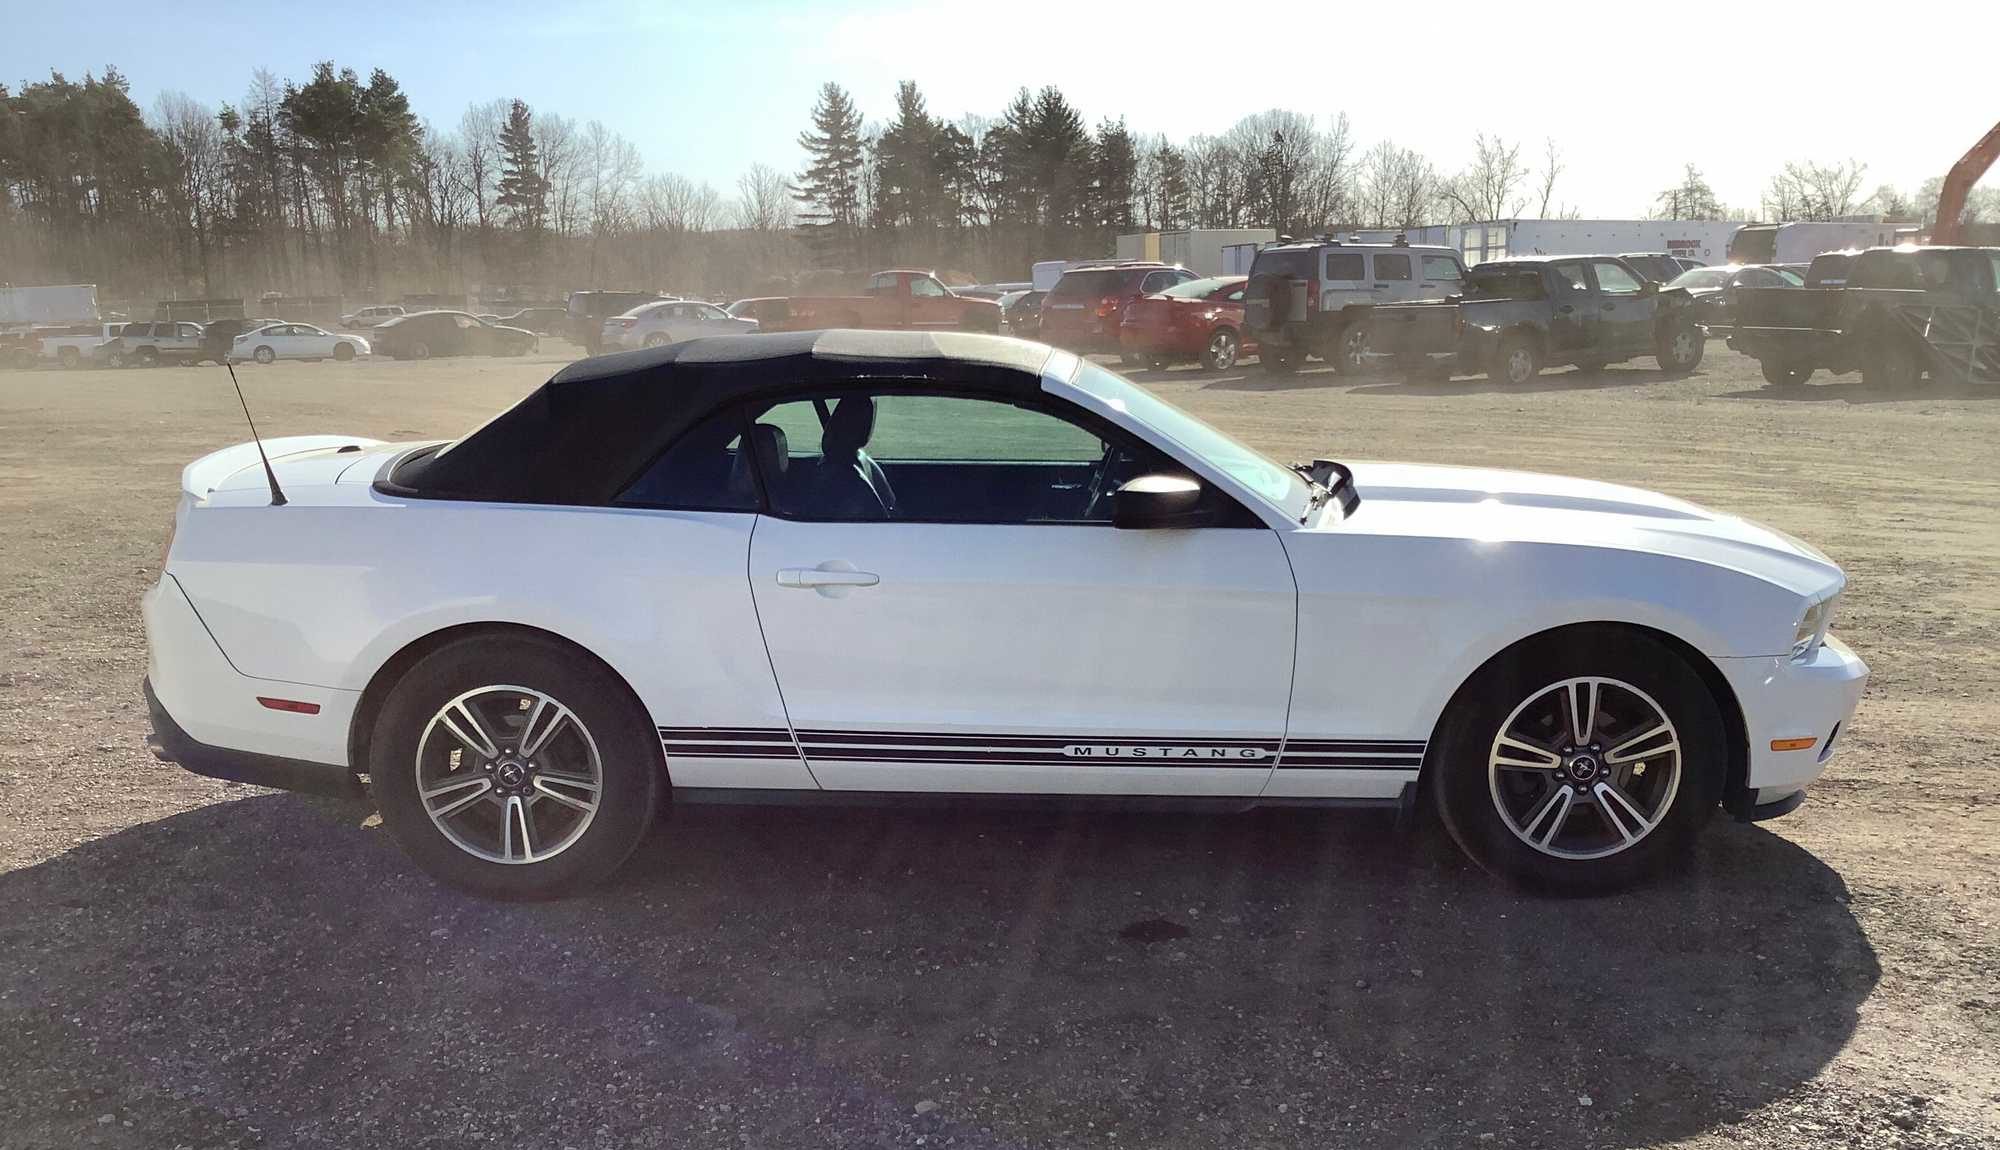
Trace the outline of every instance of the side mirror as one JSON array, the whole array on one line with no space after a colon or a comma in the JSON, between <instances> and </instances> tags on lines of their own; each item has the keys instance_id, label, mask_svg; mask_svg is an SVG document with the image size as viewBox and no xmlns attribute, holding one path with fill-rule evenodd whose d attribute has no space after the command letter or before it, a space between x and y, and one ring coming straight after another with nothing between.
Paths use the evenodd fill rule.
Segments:
<instances>
[{"instance_id":1,"label":"side mirror","mask_svg":"<svg viewBox=\"0 0 2000 1150\"><path fill-rule=\"evenodd\" d=\"M1113 526L1120 529L1166 529L1204 526L1212 517L1211 512L1202 507L1203 486L1196 480L1182 475L1152 474L1134 478L1117 489L1112 496Z\"/></svg>"},{"instance_id":2,"label":"side mirror","mask_svg":"<svg viewBox=\"0 0 2000 1150\"><path fill-rule=\"evenodd\" d=\"M1647 280L1642 283L1639 293L1640 297L1648 297L1657 295L1660 289L1660 285L1657 281Z\"/></svg>"}]
</instances>

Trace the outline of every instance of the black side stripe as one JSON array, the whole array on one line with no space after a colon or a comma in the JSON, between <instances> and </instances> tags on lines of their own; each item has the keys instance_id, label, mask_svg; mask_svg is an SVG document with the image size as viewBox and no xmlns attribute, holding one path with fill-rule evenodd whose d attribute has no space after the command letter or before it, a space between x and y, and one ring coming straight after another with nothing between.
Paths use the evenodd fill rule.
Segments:
<instances>
[{"instance_id":1,"label":"black side stripe","mask_svg":"<svg viewBox=\"0 0 2000 1150\"><path fill-rule=\"evenodd\" d=\"M1346 739L1268 739L1171 737L1148 739L1126 737L893 732L842 730L800 730L796 736L785 728L705 727L660 727L658 731L665 753L690 757L772 759L809 759L832 762L878 762L920 764L1014 765L1221 766L1234 769L1415 770L1421 766L1426 745L1423 741ZM1064 749L1073 745L1119 749L1169 747L1263 752L1255 757L1195 755L1068 755Z\"/></svg>"}]
</instances>

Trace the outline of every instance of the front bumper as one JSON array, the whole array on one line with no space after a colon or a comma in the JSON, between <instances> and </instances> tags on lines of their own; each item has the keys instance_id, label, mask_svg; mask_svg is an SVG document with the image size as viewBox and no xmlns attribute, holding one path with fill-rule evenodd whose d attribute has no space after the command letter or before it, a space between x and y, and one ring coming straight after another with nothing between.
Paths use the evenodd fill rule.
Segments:
<instances>
[{"instance_id":1,"label":"front bumper","mask_svg":"<svg viewBox=\"0 0 2000 1150\"><path fill-rule=\"evenodd\" d=\"M1796 807L1803 789L1822 774L1850 724L1866 685L1868 669L1862 659L1837 638L1828 635L1812 659L1800 663L1784 657L1728 658L1715 660L1740 703L1748 742L1748 762L1744 786L1724 800L1730 812L1744 819L1773 818ZM1811 745L1789 750L1773 750L1773 743L1811 738Z\"/></svg>"}]
</instances>

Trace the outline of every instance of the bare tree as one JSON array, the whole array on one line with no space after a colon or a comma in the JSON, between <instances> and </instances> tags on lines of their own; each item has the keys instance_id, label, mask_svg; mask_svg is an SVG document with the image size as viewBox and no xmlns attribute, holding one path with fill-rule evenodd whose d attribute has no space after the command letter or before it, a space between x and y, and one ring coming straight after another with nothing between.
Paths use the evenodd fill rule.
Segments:
<instances>
[{"instance_id":1,"label":"bare tree","mask_svg":"<svg viewBox=\"0 0 2000 1150\"><path fill-rule=\"evenodd\" d=\"M624 138L593 119L584 129L579 140L579 160L589 224L589 277L595 283L599 271L601 250L606 239L629 226L633 187L642 173L642 161L636 148Z\"/></svg>"},{"instance_id":2,"label":"bare tree","mask_svg":"<svg viewBox=\"0 0 2000 1150\"><path fill-rule=\"evenodd\" d=\"M1773 177L1764 194L1765 211L1778 220L1829 220L1857 213L1862 204L1860 192L1867 170L1865 163L1851 159L1845 162L1822 164L1812 161L1790 161Z\"/></svg>"},{"instance_id":3,"label":"bare tree","mask_svg":"<svg viewBox=\"0 0 2000 1150\"><path fill-rule=\"evenodd\" d=\"M1564 170L1559 149L1553 137L1547 137L1545 141L1544 165L1541 171L1538 217L1544 219L1550 218L1549 213L1555 187L1559 176Z\"/></svg>"},{"instance_id":4,"label":"bare tree","mask_svg":"<svg viewBox=\"0 0 2000 1150\"><path fill-rule=\"evenodd\" d=\"M581 197L578 176L578 135L574 121L557 114L543 112L536 115L533 130L544 184L548 189L548 222L555 235L567 237L578 233Z\"/></svg>"},{"instance_id":5,"label":"bare tree","mask_svg":"<svg viewBox=\"0 0 2000 1150\"><path fill-rule=\"evenodd\" d=\"M739 195L735 208L737 226L762 233L786 230L792 222L792 198L788 181L784 175L768 165L756 163L743 173L737 181Z\"/></svg>"},{"instance_id":6,"label":"bare tree","mask_svg":"<svg viewBox=\"0 0 2000 1150\"><path fill-rule=\"evenodd\" d=\"M1522 205L1516 190L1528 172L1520 161L1520 146L1481 133L1476 136L1474 158L1467 168L1441 187L1441 192L1462 223L1509 218L1519 215Z\"/></svg>"},{"instance_id":7,"label":"bare tree","mask_svg":"<svg viewBox=\"0 0 2000 1150\"><path fill-rule=\"evenodd\" d=\"M1724 218L1727 213L1701 171L1691 163L1687 163L1680 181L1674 186L1664 190L1656 199L1654 216L1661 219L1708 220Z\"/></svg>"},{"instance_id":8,"label":"bare tree","mask_svg":"<svg viewBox=\"0 0 2000 1150\"><path fill-rule=\"evenodd\" d=\"M1360 221L1364 226L1407 228L1423 224L1435 209L1440 196L1440 180L1433 165L1419 153L1383 139L1363 157L1360 167L1357 205Z\"/></svg>"},{"instance_id":9,"label":"bare tree","mask_svg":"<svg viewBox=\"0 0 2000 1150\"><path fill-rule=\"evenodd\" d=\"M459 138L470 179L477 225L483 231L489 227L489 212L500 170L499 134L509 107L508 100L496 100L468 105L460 119Z\"/></svg>"},{"instance_id":10,"label":"bare tree","mask_svg":"<svg viewBox=\"0 0 2000 1150\"><path fill-rule=\"evenodd\" d=\"M157 129L177 179L172 199L175 208L184 216L195 245L194 260L206 297L215 295L210 256L215 218L227 211L227 198L222 179L225 158L217 120L209 108L180 92L161 93L156 102Z\"/></svg>"}]
</instances>

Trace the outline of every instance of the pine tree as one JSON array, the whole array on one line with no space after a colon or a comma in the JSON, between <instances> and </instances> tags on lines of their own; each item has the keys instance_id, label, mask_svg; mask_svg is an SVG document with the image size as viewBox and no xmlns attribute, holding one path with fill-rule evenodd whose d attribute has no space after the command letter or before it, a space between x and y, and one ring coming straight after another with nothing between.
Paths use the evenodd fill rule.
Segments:
<instances>
[{"instance_id":1,"label":"pine tree","mask_svg":"<svg viewBox=\"0 0 2000 1150\"><path fill-rule=\"evenodd\" d=\"M1100 122L1092 151L1093 167L1091 217L1104 245L1109 245L1115 236L1132 230L1132 203L1137 167L1137 152L1133 141L1122 119L1117 121L1105 120Z\"/></svg>"},{"instance_id":2,"label":"pine tree","mask_svg":"<svg viewBox=\"0 0 2000 1150\"><path fill-rule=\"evenodd\" d=\"M1163 139L1155 154L1155 166L1157 174L1156 202L1158 206L1159 225L1162 230L1176 229L1187 225L1191 206L1191 189L1188 176L1188 164L1186 154Z\"/></svg>"},{"instance_id":3,"label":"pine tree","mask_svg":"<svg viewBox=\"0 0 2000 1150\"><path fill-rule=\"evenodd\" d=\"M924 100L914 81L904 81L898 87L896 118L883 133L876 146L881 188L875 207L876 225L927 233L937 226L940 183L936 169L936 147L940 126L929 114Z\"/></svg>"},{"instance_id":4,"label":"pine tree","mask_svg":"<svg viewBox=\"0 0 2000 1150\"><path fill-rule=\"evenodd\" d=\"M501 168L496 205L514 229L528 236L535 236L542 230L546 204L547 184L542 174L531 110L522 100L511 101L508 117L500 132Z\"/></svg>"},{"instance_id":5,"label":"pine tree","mask_svg":"<svg viewBox=\"0 0 2000 1150\"><path fill-rule=\"evenodd\" d=\"M800 214L800 220L822 264L840 261L853 251L855 229L860 222L861 174L864 160L860 115L847 91L831 81L823 86L812 113L813 129L798 138L812 160L799 178L793 196L809 209Z\"/></svg>"}]
</instances>

